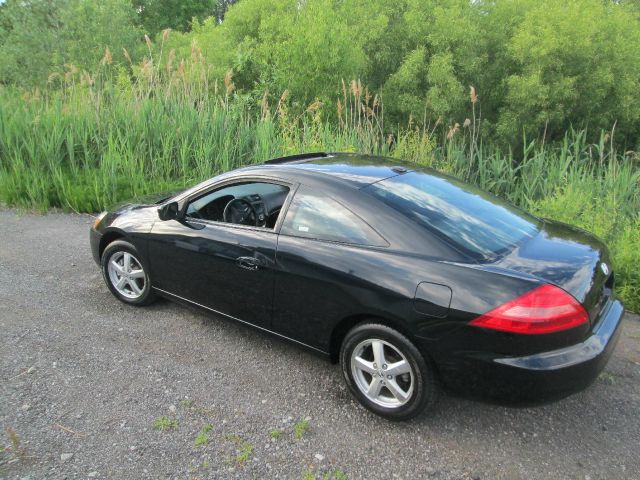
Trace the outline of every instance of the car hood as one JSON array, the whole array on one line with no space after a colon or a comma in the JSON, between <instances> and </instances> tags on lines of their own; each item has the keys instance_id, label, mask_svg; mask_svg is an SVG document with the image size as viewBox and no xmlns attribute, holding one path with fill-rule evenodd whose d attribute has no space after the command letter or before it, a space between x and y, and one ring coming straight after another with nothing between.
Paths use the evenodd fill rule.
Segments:
<instances>
[{"instance_id":1,"label":"car hood","mask_svg":"<svg viewBox=\"0 0 640 480\"><path fill-rule=\"evenodd\" d=\"M117 212L121 212L125 210L132 210L157 205L181 193L185 189L178 189L174 190L143 195L117 203L107 210Z\"/></svg>"},{"instance_id":2,"label":"car hood","mask_svg":"<svg viewBox=\"0 0 640 480\"><path fill-rule=\"evenodd\" d=\"M520 245L491 265L492 267L520 273L560 287L571 294L584 305L593 320L603 305L603 299L610 294L613 286L613 278L609 252L603 243L593 235L580 229L559 222L544 220L538 234Z\"/></svg>"}]
</instances>

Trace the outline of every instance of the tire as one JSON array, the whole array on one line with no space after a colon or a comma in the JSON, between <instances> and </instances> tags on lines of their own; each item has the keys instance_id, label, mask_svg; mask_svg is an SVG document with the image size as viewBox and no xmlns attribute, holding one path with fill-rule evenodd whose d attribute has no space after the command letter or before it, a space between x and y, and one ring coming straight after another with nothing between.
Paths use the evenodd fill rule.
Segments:
<instances>
[{"instance_id":1,"label":"tire","mask_svg":"<svg viewBox=\"0 0 640 480\"><path fill-rule=\"evenodd\" d=\"M123 240L117 240L107 245L101 257L101 267L104 280L112 294L121 301L129 305L138 306L148 305L156 298L151 289L151 282L148 274L148 270L140 259L140 255L132 244Z\"/></svg>"},{"instance_id":2,"label":"tire","mask_svg":"<svg viewBox=\"0 0 640 480\"><path fill-rule=\"evenodd\" d=\"M434 407L439 391L434 370L409 339L397 331L384 325L372 323L365 323L356 326L348 332L343 341L340 353L340 360L344 377L351 392L362 405L374 413L392 421L401 421L411 419ZM378 358L383 358L383 364L379 366Z\"/></svg>"}]
</instances>

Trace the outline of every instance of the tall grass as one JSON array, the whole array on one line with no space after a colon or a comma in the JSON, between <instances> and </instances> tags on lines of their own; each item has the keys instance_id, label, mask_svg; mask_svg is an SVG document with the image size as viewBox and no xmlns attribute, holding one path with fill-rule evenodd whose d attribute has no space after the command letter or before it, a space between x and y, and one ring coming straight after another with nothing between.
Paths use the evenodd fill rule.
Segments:
<instances>
[{"instance_id":1,"label":"tall grass","mask_svg":"<svg viewBox=\"0 0 640 480\"><path fill-rule=\"evenodd\" d=\"M320 105L313 106L294 116L288 112L286 93L274 108L264 105L261 114L242 98L232 99L229 85L222 93L198 92L168 84L161 85L169 91L160 93L160 85L147 93L140 84L119 86L117 79L99 88L86 83L71 84L62 90L22 93L12 89L0 88L0 198L7 204L43 210L54 207L83 211L98 211L120 200L157 190L180 187L241 165L262 162L275 156L311 150L386 152L385 139L364 125L336 127L321 119Z\"/></svg>"},{"instance_id":2,"label":"tall grass","mask_svg":"<svg viewBox=\"0 0 640 480\"><path fill-rule=\"evenodd\" d=\"M640 310L640 173L638 153L616 151L611 140L612 132L602 132L599 143L588 144L585 131L567 131L563 142L549 146L543 139L524 140L522 151L510 152L481 142L476 90L470 92L470 119L448 126L438 122L431 128L416 129L410 124L389 134L385 127L382 102L357 81L342 84L342 96L335 107L315 102L306 107L297 106L286 91L279 97L252 98L236 94L231 72L218 84L208 84L207 66L196 46L189 61L176 62L172 52L153 51L150 44L149 58L139 65L130 65L129 69L113 66L108 51L96 72L89 74L69 66L65 75L51 76L47 90L26 92L0 86L0 200L6 204L44 211L52 207L93 213L132 196L181 187L242 165L262 162L275 156L308 151L352 151L388 155L426 165L472 182L537 214L580 226L601 236L613 250L620 293L629 308Z\"/></svg>"}]
</instances>

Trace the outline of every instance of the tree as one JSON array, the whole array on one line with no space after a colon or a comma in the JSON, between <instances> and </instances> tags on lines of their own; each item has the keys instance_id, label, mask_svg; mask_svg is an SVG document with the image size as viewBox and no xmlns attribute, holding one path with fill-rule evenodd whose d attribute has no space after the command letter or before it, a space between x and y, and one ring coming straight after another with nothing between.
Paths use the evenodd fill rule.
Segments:
<instances>
[{"instance_id":1,"label":"tree","mask_svg":"<svg viewBox=\"0 0 640 480\"><path fill-rule=\"evenodd\" d=\"M221 79L228 69L233 69L235 86L246 91L257 90L279 95L287 89L295 100L307 104L316 98L334 103L340 90L341 80L356 78L366 71L368 59L363 46L386 25L387 18L377 10L371 10L368 0L310 0L303 2L296 0L254 0L240 2L229 9L224 21L220 24L212 18L194 25L192 39L198 43L207 59L214 67L214 75ZM182 37L174 36L172 46L181 47L181 53L186 56L189 42Z\"/></svg>"},{"instance_id":2,"label":"tree","mask_svg":"<svg viewBox=\"0 0 640 480\"><path fill-rule=\"evenodd\" d=\"M213 15L219 23L223 21L227 11L231 6L235 4L239 0L217 0L215 7L214 5Z\"/></svg>"},{"instance_id":3,"label":"tree","mask_svg":"<svg viewBox=\"0 0 640 480\"><path fill-rule=\"evenodd\" d=\"M476 83L483 67L484 61L482 35L478 27L479 8L466 0L408 0L403 14L401 28L406 40L395 50L401 60L397 70L389 75L388 79L381 85L390 119L397 122L405 121L410 116L418 122L440 119L446 123L462 118L468 113L466 104L468 85Z\"/></svg>"},{"instance_id":4,"label":"tree","mask_svg":"<svg viewBox=\"0 0 640 480\"><path fill-rule=\"evenodd\" d=\"M44 81L51 67L55 46L58 42L59 8L59 2L40 0L23 1L19 0L8 0L0 10L0 68L0 83L28 85Z\"/></svg>"},{"instance_id":5,"label":"tree","mask_svg":"<svg viewBox=\"0 0 640 480\"><path fill-rule=\"evenodd\" d=\"M89 0L9 0L0 10L0 82L28 86L45 84L50 74L71 64L80 69L94 70L108 46L117 55L121 54L123 47L133 51L140 42L140 32L134 25L135 14L128 0L104 0L100 2Z\"/></svg>"},{"instance_id":6,"label":"tree","mask_svg":"<svg viewBox=\"0 0 640 480\"><path fill-rule=\"evenodd\" d=\"M184 32L188 31L191 27L192 22L194 18L201 21L210 16L219 14L224 15L223 11L220 4L226 4L230 2L222 0L133 0L134 9L139 13L139 23L148 35L154 36L162 30L168 28L179 31Z\"/></svg>"},{"instance_id":7,"label":"tree","mask_svg":"<svg viewBox=\"0 0 640 480\"><path fill-rule=\"evenodd\" d=\"M590 127L595 131L610 129L617 122L621 133L630 133L640 119L636 90L640 77L640 28L637 20L627 6L599 0L570 0L563 2L548 0L522 2L525 7L517 17L518 21L503 29L503 33L498 54L501 60L494 65L488 65L485 76L492 84L501 84L501 94L494 111L497 121L497 134L510 140L526 133L529 137L538 135L544 131L555 139L571 126ZM491 15L489 29L513 17L513 12L505 5L497 4Z\"/></svg>"}]
</instances>

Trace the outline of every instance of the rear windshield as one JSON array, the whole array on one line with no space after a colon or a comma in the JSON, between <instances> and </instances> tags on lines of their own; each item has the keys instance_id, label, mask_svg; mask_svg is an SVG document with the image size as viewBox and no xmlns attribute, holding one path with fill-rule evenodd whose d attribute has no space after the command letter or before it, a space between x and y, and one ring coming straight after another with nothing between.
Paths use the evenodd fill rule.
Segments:
<instances>
[{"instance_id":1,"label":"rear windshield","mask_svg":"<svg viewBox=\"0 0 640 480\"><path fill-rule=\"evenodd\" d=\"M533 217L481 190L453 179L425 173L412 171L370 185L363 189L404 215L442 237L464 252L476 258L489 259L497 256L536 234L539 221Z\"/></svg>"}]
</instances>

